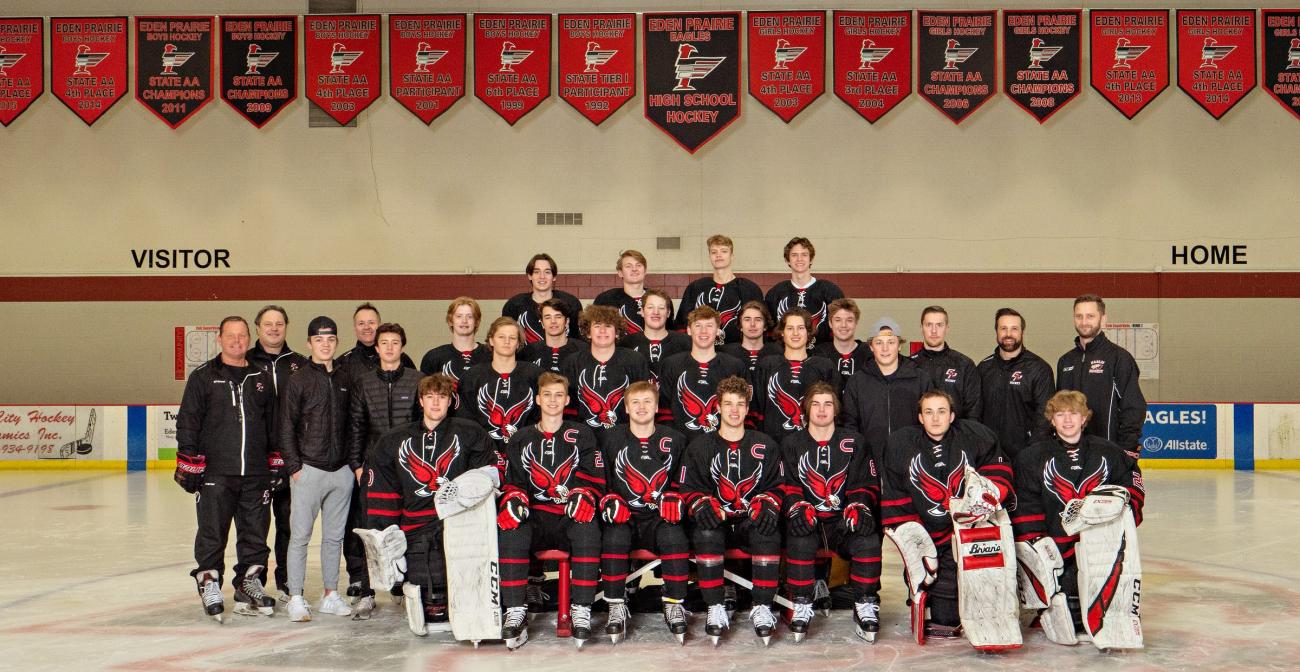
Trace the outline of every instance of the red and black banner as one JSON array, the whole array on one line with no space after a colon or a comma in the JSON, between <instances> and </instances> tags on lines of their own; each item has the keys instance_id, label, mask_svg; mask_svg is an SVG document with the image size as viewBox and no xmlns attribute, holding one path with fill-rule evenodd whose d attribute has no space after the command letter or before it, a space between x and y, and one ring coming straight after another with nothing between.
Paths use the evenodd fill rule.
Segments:
<instances>
[{"instance_id":1,"label":"red and black banner","mask_svg":"<svg viewBox=\"0 0 1300 672\"><path fill-rule=\"evenodd\" d=\"M95 17L91 18L50 18L51 46L51 88L54 95L88 125L92 125L128 92L128 23L126 17Z\"/></svg>"},{"instance_id":2,"label":"red and black banner","mask_svg":"<svg viewBox=\"0 0 1300 672\"><path fill-rule=\"evenodd\" d=\"M599 14L559 14L558 49L559 97L594 124L599 125L636 94L635 66L636 62L636 14Z\"/></svg>"},{"instance_id":3,"label":"red and black banner","mask_svg":"<svg viewBox=\"0 0 1300 672\"><path fill-rule=\"evenodd\" d=\"M699 13L647 13L643 15L645 90L645 117L692 154L740 117L740 40L741 14L737 12L703 12Z\"/></svg>"},{"instance_id":4,"label":"red and black banner","mask_svg":"<svg viewBox=\"0 0 1300 672\"><path fill-rule=\"evenodd\" d=\"M833 85L835 95L871 123L875 123L912 92L912 13L908 11L834 11L833 16Z\"/></svg>"},{"instance_id":5,"label":"red and black banner","mask_svg":"<svg viewBox=\"0 0 1300 672\"><path fill-rule=\"evenodd\" d=\"M221 62L221 95L224 100L256 127L261 128L297 97L297 16L225 16L220 18Z\"/></svg>"},{"instance_id":6,"label":"red and black banner","mask_svg":"<svg viewBox=\"0 0 1300 672\"><path fill-rule=\"evenodd\" d=\"M1256 86L1255 9L1245 10L1177 10L1177 85L1215 119L1220 119Z\"/></svg>"},{"instance_id":7,"label":"red and black banner","mask_svg":"<svg viewBox=\"0 0 1300 672\"><path fill-rule=\"evenodd\" d=\"M44 22L42 18L0 18L0 124L7 126L23 113L44 91Z\"/></svg>"},{"instance_id":8,"label":"red and black banner","mask_svg":"<svg viewBox=\"0 0 1300 672\"><path fill-rule=\"evenodd\" d=\"M350 15L309 15L305 17L305 92L308 99L341 125L346 125L377 99L382 91L382 68L381 15L354 14Z\"/></svg>"},{"instance_id":9,"label":"red and black banner","mask_svg":"<svg viewBox=\"0 0 1300 672\"><path fill-rule=\"evenodd\" d=\"M826 68L825 39L826 12L822 11L793 11L773 12L752 11L745 13L748 24L748 78L749 94L787 123L823 94Z\"/></svg>"},{"instance_id":10,"label":"red and black banner","mask_svg":"<svg viewBox=\"0 0 1300 672\"><path fill-rule=\"evenodd\" d=\"M475 90L477 97L512 125L535 108L550 95L551 51L551 14L475 14L474 18Z\"/></svg>"},{"instance_id":11,"label":"red and black banner","mask_svg":"<svg viewBox=\"0 0 1300 672\"><path fill-rule=\"evenodd\" d=\"M1132 119L1167 88L1169 81L1169 14L1167 10L1089 10L1090 28L1091 86L1128 119Z\"/></svg>"},{"instance_id":12,"label":"red and black banner","mask_svg":"<svg viewBox=\"0 0 1300 672\"><path fill-rule=\"evenodd\" d=\"M1268 93L1294 115L1300 118L1300 10L1261 10L1264 67L1263 72L1263 86Z\"/></svg>"},{"instance_id":13,"label":"red and black banner","mask_svg":"<svg viewBox=\"0 0 1300 672\"><path fill-rule=\"evenodd\" d=\"M213 98L214 36L215 19L211 17L176 16L172 17L135 17L136 33L136 99L171 128L176 129Z\"/></svg>"},{"instance_id":14,"label":"red and black banner","mask_svg":"<svg viewBox=\"0 0 1300 672\"><path fill-rule=\"evenodd\" d=\"M465 95L466 81L467 35L466 25L467 19L465 14L432 14L428 15L389 15L389 40L390 96L428 125Z\"/></svg>"},{"instance_id":15,"label":"red and black banner","mask_svg":"<svg viewBox=\"0 0 1300 672\"><path fill-rule=\"evenodd\" d=\"M917 81L921 96L958 124L996 94L997 50L996 10L984 11L917 11L918 31Z\"/></svg>"},{"instance_id":16,"label":"red and black banner","mask_svg":"<svg viewBox=\"0 0 1300 672\"><path fill-rule=\"evenodd\" d=\"M1081 46L1082 10L1003 10L1003 82L1008 97L1042 123L1080 93L1082 80Z\"/></svg>"}]
</instances>

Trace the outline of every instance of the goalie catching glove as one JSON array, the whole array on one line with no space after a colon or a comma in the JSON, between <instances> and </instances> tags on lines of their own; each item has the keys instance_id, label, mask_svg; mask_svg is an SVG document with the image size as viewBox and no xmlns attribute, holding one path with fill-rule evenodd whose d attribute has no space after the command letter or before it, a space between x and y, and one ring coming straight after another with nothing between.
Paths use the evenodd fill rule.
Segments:
<instances>
[{"instance_id":1,"label":"goalie catching glove","mask_svg":"<svg viewBox=\"0 0 1300 672\"><path fill-rule=\"evenodd\" d=\"M962 524L972 525L986 521L993 512L1003 507L1000 501L1001 493L997 486L968 465L965 475L965 495L960 500L959 508L951 512L953 519Z\"/></svg>"},{"instance_id":2,"label":"goalie catching glove","mask_svg":"<svg viewBox=\"0 0 1300 672\"><path fill-rule=\"evenodd\" d=\"M1101 485L1092 490L1090 494L1081 499L1073 499L1066 503L1065 509L1061 512L1062 526L1067 534L1075 535L1087 528L1114 520L1120 516L1129 502L1129 492L1120 485Z\"/></svg>"},{"instance_id":3,"label":"goalie catching glove","mask_svg":"<svg viewBox=\"0 0 1300 672\"><path fill-rule=\"evenodd\" d=\"M397 525L391 525L382 531L363 528L354 528L353 532L360 538L365 548L366 562L372 588L379 590L388 590L403 579L407 568L404 556L407 549L405 534Z\"/></svg>"},{"instance_id":4,"label":"goalie catching glove","mask_svg":"<svg viewBox=\"0 0 1300 672\"><path fill-rule=\"evenodd\" d=\"M498 493L496 487L499 482L499 473L496 467L490 465L464 472L458 477L439 486L435 494L435 508L440 519L444 520L470 509Z\"/></svg>"}]
</instances>

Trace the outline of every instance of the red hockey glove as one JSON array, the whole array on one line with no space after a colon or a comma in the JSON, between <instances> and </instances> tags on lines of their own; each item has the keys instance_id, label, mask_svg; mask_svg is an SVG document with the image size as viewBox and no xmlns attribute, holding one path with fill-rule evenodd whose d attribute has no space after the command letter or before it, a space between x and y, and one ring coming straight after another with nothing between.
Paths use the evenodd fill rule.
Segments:
<instances>
[{"instance_id":1,"label":"red hockey glove","mask_svg":"<svg viewBox=\"0 0 1300 672\"><path fill-rule=\"evenodd\" d=\"M772 495L764 493L755 497L750 501L749 516L752 524L757 531L765 535L771 535L777 532L778 527L780 504Z\"/></svg>"},{"instance_id":2,"label":"red hockey glove","mask_svg":"<svg viewBox=\"0 0 1300 672\"><path fill-rule=\"evenodd\" d=\"M681 495L677 492L668 491L662 494L659 503L659 512L662 519L671 524L679 524L682 518L683 506L683 501Z\"/></svg>"},{"instance_id":3,"label":"red hockey glove","mask_svg":"<svg viewBox=\"0 0 1300 672\"><path fill-rule=\"evenodd\" d=\"M869 508L864 504L855 502L848 505L844 510L842 515L846 529L853 534L866 535L871 533L875 526L874 518Z\"/></svg>"},{"instance_id":4,"label":"red hockey glove","mask_svg":"<svg viewBox=\"0 0 1300 672\"><path fill-rule=\"evenodd\" d=\"M597 501L594 491L588 488L575 488L569 491L568 503L566 505L566 513L570 518L579 523L590 523L595 517Z\"/></svg>"},{"instance_id":5,"label":"red hockey glove","mask_svg":"<svg viewBox=\"0 0 1300 672\"><path fill-rule=\"evenodd\" d=\"M703 496L693 503L690 510L691 515L696 525L705 530L712 530L717 528L724 519L723 511L720 502L712 496Z\"/></svg>"},{"instance_id":6,"label":"red hockey glove","mask_svg":"<svg viewBox=\"0 0 1300 672\"><path fill-rule=\"evenodd\" d=\"M174 480L182 487L185 492L192 494L197 492L201 488L206 466L206 458L202 455L194 455L178 452L176 469L174 475Z\"/></svg>"},{"instance_id":7,"label":"red hockey glove","mask_svg":"<svg viewBox=\"0 0 1300 672\"><path fill-rule=\"evenodd\" d=\"M530 509L527 496L523 491L516 489L504 491L499 503L497 521L501 530L514 530L529 517Z\"/></svg>"},{"instance_id":8,"label":"red hockey glove","mask_svg":"<svg viewBox=\"0 0 1300 672\"><path fill-rule=\"evenodd\" d=\"M805 501L800 501L793 504L787 513L787 529L790 534L796 536L807 536L814 532L817 519L816 512L813 506Z\"/></svg>"},{"instance_id":9,"label":"red hockey glove","mask_svg":"<svg viewBox=\"0 0 1300 672\"><path fill-rule=\"evenodd\" d=\"M606 523L615 524L624 524L630 519L630 511L627 503L621 496L611 493L604 496L601 500L600 504L602 512L602 518Z\"/></svg>"},{"instance_id":10,"label":"red hockey glove","mask_svg":"<svg viewBox=\"0 0 1300 672\"><path fill-rule=\"evenodd\" d=\"M285 484L283 471L285 466L285 462L281 453L277 452L268 452L267 456L268 460L268 468L271 480L271 489L276 491L281 490Z\"/></svg>"}]
</instances>

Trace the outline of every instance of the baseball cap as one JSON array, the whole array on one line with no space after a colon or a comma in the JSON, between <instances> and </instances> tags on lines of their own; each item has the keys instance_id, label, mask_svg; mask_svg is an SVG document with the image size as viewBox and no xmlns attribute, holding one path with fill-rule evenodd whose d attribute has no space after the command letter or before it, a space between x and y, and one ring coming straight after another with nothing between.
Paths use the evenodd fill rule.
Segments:
<instances>
[{"instance_id":1,"label":"baseball cap","mask_svg":"<svg viewBox=\"0 0 1300 672\"><path fill-rule=\"evenodd\" d=\"M326 316L317 316L308 323L307 334L308 338L319 335L333 335L337 336L338 331L336 323L330 318Z\"/></svg>"},{"instance_id":2,"label":"baseball cap","mask_svg":"<svg viewBox=\"0 0 1300 672\"><path fill-rule=\"evenodd\" d=\"M875 321L871 329L868 333L868 338L873 337L882 330L887 329L893 332L894 335L902 339L900 328L896 320L889 316L883 316Z\"/></svg>"}]
</instances>

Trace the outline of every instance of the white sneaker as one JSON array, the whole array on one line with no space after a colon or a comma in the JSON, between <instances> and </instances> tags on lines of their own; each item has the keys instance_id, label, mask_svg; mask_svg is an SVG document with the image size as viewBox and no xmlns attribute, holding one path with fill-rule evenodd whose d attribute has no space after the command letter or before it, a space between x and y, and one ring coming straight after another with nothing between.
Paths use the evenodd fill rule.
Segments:
<instances>
[{"instance_id":1,"label":"white sneaker","mask_svg":"<svg viewBox=\"0 0 1300 672\"><path fill-rule=\"evenodd\" d=\"M337 592L331 592L323 597L318 608L319 613L330 614L340 616L349 616L351 613L351 609Z\"/></svg>"},{"instance_id":2,"label":"white sneaker","mask_svg":"<svg viewBox=\"0 0 1300 672\"><path fill-rule=\"evenodd\" d=\"M287 607L290 622L307 622L311 621L311 613L308 604L301 595L295 595L290 598Z\"/></svg>"}]
</instances>

